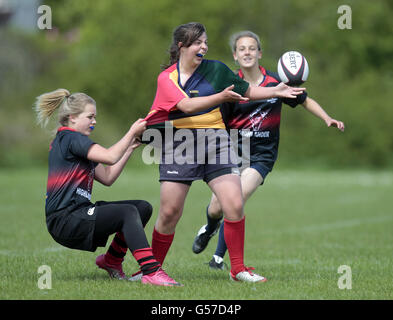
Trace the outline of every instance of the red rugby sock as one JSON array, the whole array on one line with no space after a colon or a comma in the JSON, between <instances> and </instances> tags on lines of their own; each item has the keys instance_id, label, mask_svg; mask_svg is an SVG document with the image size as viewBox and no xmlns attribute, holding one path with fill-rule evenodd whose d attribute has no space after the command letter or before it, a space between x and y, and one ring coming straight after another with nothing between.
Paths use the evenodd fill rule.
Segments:
<instances>
[{"instance_id":1,"label":"red rugby sock","mask_svg":"<svg viewBox=\"0 0 393 320\"><path fill-rule=\"evenodd\" d=\"M244 250L245 228L245 216L242 220L236 221L231 221L224 218L224 236L228 251L231 264L231 272L235 275L245 269L244 262Z\"/></svg>"},{"instance_id":2,"label":"red rugby sock","mask_svg":"<svg viewBox=\"0 0 393 320\"><path fill-rule=\"evenodd\" d=\"M128 249L127 245L126 245L123 233L119 232L117 232L106 254L105 255L105 260L108 264L117 265L121 264L123 261L125 256Z\"/></svg>"},{"instance_id":3,"label":"red rugby sock","mask_svg":"<svg viewBox=\"0 0 393 320\"><path fill-rule=\"evenodd\" d=\"M169 235L160 233L154 228L152 236L152 251L154 256L161 265L162 265L169 249L173 241L174 237L174 233Z\"/></svg>"},{"instance_id":4,"label":"red rugby sock","mask_svg":"<svg viewBox=\"0 0 393 320\"><path fill-rule=\"evenodd\" d=\"M160 266L159 262L156 259L153 255L152 250L152 248L141 248L143 249L138 249L133 252L132 253L134 257L137 261L140 266L140 269L144 275L152 273L158 270Z\"/></svg>"}]
</instances>

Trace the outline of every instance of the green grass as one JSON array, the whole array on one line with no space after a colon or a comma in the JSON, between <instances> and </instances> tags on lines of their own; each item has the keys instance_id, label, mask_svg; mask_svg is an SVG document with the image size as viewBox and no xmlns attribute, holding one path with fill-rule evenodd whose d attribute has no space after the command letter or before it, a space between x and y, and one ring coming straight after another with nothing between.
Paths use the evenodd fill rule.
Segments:
<instances>
[{"instance_id":1,"label":"green grass","mask_svg":"<svg viewBox=\"0 0 393 320\"><path fill-rule=\"evenodd\" d=\"M210 197L209 188L202 182L194 183L188 196L183 216L178 225L174 242L169 252L164 266L167 272L185 286L180 288L153 287L135 283L109 280L105 272L95 267L95 256L106 251L101 247L94 253L66 249L54 242L46 230L44 214L44 205L47 169L26 169L28 170L0 171L0 263L1 299L162 299L167 300L198 299L245 299L249 300L280 299L393 299L393 265L393 173L386 171L296 171L277 169L269 175L265 185L258 190L246 205L246 231L245 262L270 280L263 284L248 284L229 281L228 272L209 270L205 263L211 258L218 237L212 240L207 250L197 256L191 252L192 241L200 226L205 223L205 208ZM148 167L135 170L128 168L115 184L110 188L95 184L93 200L145 199L151 202L155 210L146 230L149 243L159 204L159 189L157 167ZM352 290L339 289L337 283L340 276L338 269L340 265L349 265L352 271ZM40 290L37 285L40 275L37 269L42 265L49 265L52 271L52 289ZM137 269L137 264L129 253L123 268L129 275ZM225 261L229 263L227 255Z\"/></svg>"}]
</instances>

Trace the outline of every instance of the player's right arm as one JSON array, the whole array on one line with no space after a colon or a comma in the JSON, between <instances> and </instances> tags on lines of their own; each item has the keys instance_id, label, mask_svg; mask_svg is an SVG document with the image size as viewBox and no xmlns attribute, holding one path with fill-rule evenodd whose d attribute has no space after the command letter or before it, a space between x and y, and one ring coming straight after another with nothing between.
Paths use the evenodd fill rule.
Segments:
<instances>
[{"instance_id":1,"label":"player's right arm","mask_svg":"<svg viewBox=\"0 0 393 320\"><path fill-rule=\"evenodd\" d=\"M256 87L250 86L245 94L250 100L259 100L271 98L275 97L284 98L296 98L297 95L302 94L305 88L290 87L281 82L281 83L274 87Z\"/></svg>"},{"instance_id":2,"label":"player's right arm","mask_svg":"<svg viewBox=\"0 0 393 320\"><path fill-rule=\"evenodd\" d=\"M224 102L233 102L248 101L249 99L233 91L235 85L231 85L220 92L209 96L197 97L189 98L185 98L178 102L176 106L177 108L185 113L193 113L205 110L209 108L220 104Z\"/></svg>"},{"instance_id":3,"label":"player's right arm","mask_svg":"<svg viewBox=\"0 0 393 320\"><path fill-rule=\"evenodd\" d=\"M176 106L177 108L185 113L192 113L202 111L224 102L236 102L252 100L261 100L275 97L284 98L295 98L305 90L305 88L290 87L281 82L278 86L272 87L255 87L249 86L244 97L233 91L235 85L232 85L220 92L210 96L189 98L185 98L178 102Z\"/></svg>"}]
</instances>

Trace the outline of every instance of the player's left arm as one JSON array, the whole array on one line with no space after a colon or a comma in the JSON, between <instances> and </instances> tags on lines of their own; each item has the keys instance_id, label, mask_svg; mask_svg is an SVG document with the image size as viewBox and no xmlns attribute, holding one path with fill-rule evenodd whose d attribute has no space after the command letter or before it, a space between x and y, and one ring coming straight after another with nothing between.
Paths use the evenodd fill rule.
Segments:
<instances>
[{"instance_id":1,"label":"player's left arm","mask_svg":"<svg viewBox=\"0 0 393 320\"><path fill-rule=\"evenodd\" d=\"M120 175L124 168L128 160L131 156L134 150L141 144L138 139L134 139L130 146L128 148L125 153L122 157L116 164L112 165L108 165L106 166L101 163L99 163L95 169L95 174L94 178L101 183L106 186L111 186L117 179Z\"/></svg>"},{"instance_id":2,"label":"player's left arm","mask_svg":"<svg viewBox=\"0 0 393 320\"><path fill-rule=\"evenodd\" d=\"M339 129L339 130L343 132L345 128L344 122L331 118L321 106L316 101L309 97L308 96L302 105L308 111L321 119L325 122L328 127L335 127Z\"/></svg>"}]
</instances>

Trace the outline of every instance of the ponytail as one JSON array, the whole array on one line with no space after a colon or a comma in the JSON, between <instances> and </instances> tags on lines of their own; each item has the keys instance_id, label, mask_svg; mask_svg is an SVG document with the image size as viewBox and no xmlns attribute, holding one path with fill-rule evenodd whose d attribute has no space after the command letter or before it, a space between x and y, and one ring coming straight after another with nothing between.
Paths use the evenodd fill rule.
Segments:
<instances>
[{"instance_id":1,"label":"ponytail","mask_svg":"<svg viewBox=\"0 0 393 320\"><path fill-rule=\"evenodd\" d=\"M52 115L70 95L69 91L65 89L58 89L49 93L45 93L37 97L34 106L37 116L37 123L45 128L49 121L49 119Z\"/></svg>"},{"instance_id":2,"label":"ponytail","mask_svg":"<svg viewBox=\"0 0 393 320\"><path fill-rule=\"evenodd\" d=\"M180 53L180 49L176 43L172 44L169 50L169 54L170 58L168 67L172 65L178 61L179 59Z\"/></svg>"},{"instance_id":3,"label":"ponytail","mask_svg":"<svg viewBox=\"0 0 393 320\"><path fill-rule=\"evenodd\" d=\"M60 125L64 126L68 126L68 121L69 115L77 115L83 112L85 108L86 104L91 104L96 105L96 102L89 96L83 93L76 93L70 94L69 90L63 89L58 89L51 92L45 93L37 97L34 105L34 109L37 115L37 123L43 127L46 127L51 117L56 110L59 109L58 114L58 121Z\"/></svg>"},{"instance_id":4,"label":"ponytail","mask_svg":"<svg viewBox=\"0 0 393 320\"><path fill-rule=\"evenodd\" d=\"M168 51L169 55L169 63L161 65L161 69L164 70L168 68L172 65L178 62L180 55L180 49L178 45L174 40L170 47Z\"/></svg>"}]
</instances>

